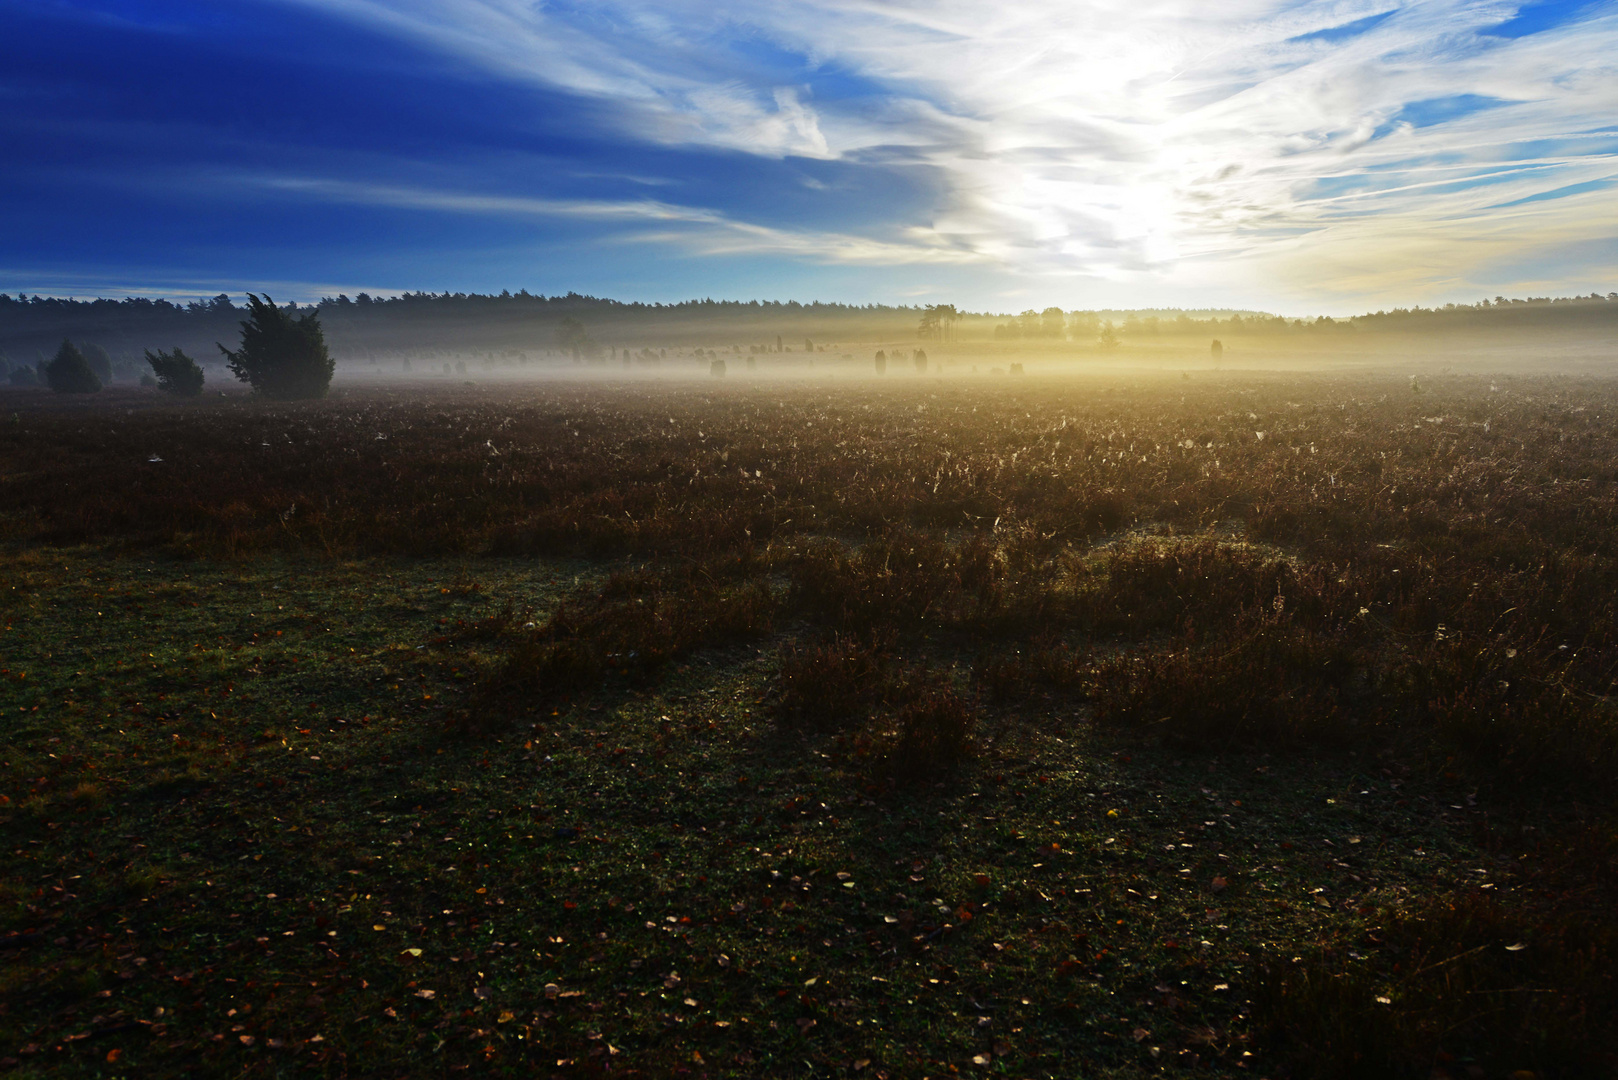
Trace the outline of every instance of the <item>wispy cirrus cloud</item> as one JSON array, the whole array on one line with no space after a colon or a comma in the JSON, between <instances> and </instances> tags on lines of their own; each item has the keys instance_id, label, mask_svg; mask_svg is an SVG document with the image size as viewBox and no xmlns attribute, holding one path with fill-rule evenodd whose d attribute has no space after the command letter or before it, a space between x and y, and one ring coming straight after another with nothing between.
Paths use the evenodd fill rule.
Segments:
<instances>
[{"instance_id":1,"label":"wispy cirrus cloud","mask_svg":"<svg viewBox=\"0 0 1618 1080\"><path fill-rule=\"evenodd\" d=\"M605 201L496 195L271 175L228 178L232 182L305 198L499 218L584 219L634 226L612 239L619 243L668 243L701 255L748 254L792 255L839 263L899 266L910 264L969 264L982 258L966 246L950 247L929 236L913 233L907 242L885 242L855 235L785 230L734 220L719 212L646 199Z\"/></svg>"},{"instance_id":2,"label":"wispy cirrus cloud","mask_svg":"<svg viewBox=\"0 0 1618 1080\"><path fill-rule=\"evenodd\" d=\"M1561 217L1591 219L1579 196L1598 192L1618 143L1602 130L1618 104L1618 16L1609 5L1517 5L1497 3L1143 3L827 2L801 5L621 1L582 9L499 0L438 4L335 0L361 18L413 20L414 32L514 74L593 94L607 71L620 87L625 132L661 140L854 160L907 161L943 177L927 238L1026 275L1205 285L1238 269L1246 287L1276 289L1266 274L1333 293L1297 264L1314 244L1333 251L1374 242L1383 225L1400 231L1400 246L1425 242L1441 262L1480 217L1536 203L1533 243ZM857 78L866 91L849 99L814 97L815 74L830 67ZM437 35L445 23L522 27L499 42ZM590 59L590 75L573 82L568 65L552 66L558 49ZM748 67L758 42L774 51L776 64ZM1498 217L1487 232L1513 225Z\"/></svg>"},{"instance_id":3,"label":"wispy cirrus cloud","mask_svg":"<svg viewBox=\"0 0 1618 1080\"><path fill-rule=\"evenodd\" d=\"M766 266L775 287L870 287L987 305L1024 298L1065 304L1242 302L1301 309L1454 298L1542 283L1559 256L1568 290L1618 272L1618 228L1609 187L1618 168L1618 4L1565 2L1185 0L1054 2L831 0L776 6L749 0L605 0L591 4L521 0L248 0L223 10L188 0L62 0L57 16L124 25L129 70L68 88L89 100L126 78L131 100L111 128L143 133L151 161L113 135L98 139L134 197L143 176L172 182L176 152L197 178L195 198L213 214L246 216L259 198L357 235L341 256L355 274L412 250L443 264L521 267L523 242L549 267L561 252L589 253L574 264L646 283L656 251L680 261L670 283ZM57 148L38 130L93 130L100 103L45 117L14 172L15 184L88 183L85 156ZM179 128L186 70L226 54L217 78L246 106L209 105ZM284 264L319 243L293 229L262 236ZM202 222L178 220L202 263L220 256ZM134 57L154 45L176 61L158 71ZM56 75L0 83L25 96ZM261 178L256 184L207 185L217 175Z\"/></svg>"}]
</instances>

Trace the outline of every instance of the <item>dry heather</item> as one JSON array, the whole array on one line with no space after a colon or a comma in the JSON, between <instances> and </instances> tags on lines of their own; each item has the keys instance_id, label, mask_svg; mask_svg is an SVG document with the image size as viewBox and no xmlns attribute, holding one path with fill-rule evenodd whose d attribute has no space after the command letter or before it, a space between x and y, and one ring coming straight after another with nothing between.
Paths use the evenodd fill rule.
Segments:
<instances>
[{"instance_id":1,"label":"dry heather","mask_svg":"<svg viewBox=\"0 0 1618 1080\"><path fill-rule=\"evenodd\" d=\"M216 560L295 552L327 557L581 558L598 570L541 615L512 609L449 632L483 651L450 730L475 740L540 722L601 690L652 688L691 658L743 647L768 661L767 707L780 736L810 741L849 766L861 799L971 779L990 737L1024 702L1057 703L1108 737L1191 755L1262 749L1388 765L1494 792L1511 820L1567 823L1531 839L1557 884L1495 900L1428 895L1386 908L1373 938L1388 964L1344 976L1343 947L1281 942L1243 1021L1295 1063L1337 1059L1342 1075L1424 1075L1460 1039L1493 1062L1528 1042L1555 1076L1611 1066L1614 960L1610 778L1618 760L1611 696L1618 667L1618 387L1602 381L1429 378L1418 394L1403 380L1228 376L1203 378L775 386L560 386L499 395L474 389L411 395L356 391L299 407L229 399L178 405L128 395L86 406L15 395L16 418L0 427L4 535L17 550L91 544ZM1375 988L1397 986L1399 1022L1383 1023ZM1503 852L1531 842L1491 827L1484 842ZM1497 939L1522 935L1534 950L1495 955Z\"/></svg>"}]
</instances>

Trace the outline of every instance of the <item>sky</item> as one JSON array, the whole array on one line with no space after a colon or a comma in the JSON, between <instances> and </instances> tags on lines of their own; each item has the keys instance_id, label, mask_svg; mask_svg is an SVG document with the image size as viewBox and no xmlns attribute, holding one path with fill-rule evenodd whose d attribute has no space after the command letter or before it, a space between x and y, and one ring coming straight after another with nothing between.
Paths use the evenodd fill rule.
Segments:
<instances>
[{"instance_id":1,"label":"sky","mask_svg":"<svg viewBox=\"0 0 1618 1080\"><path fill-rule=\"evenodd\" d=\"M1301 315L1618 289L1618 0L1532 2L1181 0L244 0L0 0L0 291L69 295L203 295L268 290L282 300L411 290L572 292L658 302L697 297L954 304L969 310L1237 306Z\"/></svg>"}]
</instances>

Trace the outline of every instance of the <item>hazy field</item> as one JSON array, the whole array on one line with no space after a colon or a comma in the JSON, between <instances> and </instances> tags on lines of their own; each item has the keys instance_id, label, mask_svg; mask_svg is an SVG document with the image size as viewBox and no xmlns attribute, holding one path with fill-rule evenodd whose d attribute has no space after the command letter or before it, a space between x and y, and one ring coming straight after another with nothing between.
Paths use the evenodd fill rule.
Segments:
<instances>
[{"instance_id":1,"label":"hazy field","mask_svg":"<svg viewBox=\"0 0 1618 1080\"><path fill-rule=\"evenodd\" d=\"M188 404L117 388L83 401L12 389L0 394L4 758L0 771L0 1060L19 1075L266 1075L1148 1076L1172 1066L1203 1075L1585 1077L1614 1070L1614 680L1618 675L1618 392L1602 344L1412 343L1369 351L1163 344L1117 351L929 343L927 376L882 342L728 359L723 380L675 349L657 365L480 364L449 373L344 363L329 400L289 405L211 394Z\"/></svg>"},{"instance_id":2,"label":"hazy field","mask_svg":"<svg viewBox=\"0 0 1618 1080\"><path fill-rule=\"evenodd\" d=\"M725 379L771 382L807 379L904 383L917 378L988 379L1007 376L1012 364L1022 364L1025 377L1069 379L1114 378L1271 372L1394 375L1459 373L1504 375L1612 375L1618 362L1618 340L1606 334L1510 332L1427 335L1344 333L1337 335L1259 335L1223 339L1218 356L1211 351L1212 338L1169 336L1129 340L1110 350L1089 342L1028 342L879 340L817 343L815 353L805 352L801 342L782 352L754 352L765 346L729 343L717 334L712 344L678 346L638 339L594 361L575 361L559 351L540 348L494 352L448 352L428 358L381 354L369 360L339 357L338 379L357 384L466 382L503 384L537 381L663 381L710 377L712 360L725 361ZM928 358L925 372L919 371L912 357L920 349ZM874 361L877 352L886 354L886 372L879 375ZM218 388L229 388L223 371L213 375Z\"/></svg>"}]
</instances>

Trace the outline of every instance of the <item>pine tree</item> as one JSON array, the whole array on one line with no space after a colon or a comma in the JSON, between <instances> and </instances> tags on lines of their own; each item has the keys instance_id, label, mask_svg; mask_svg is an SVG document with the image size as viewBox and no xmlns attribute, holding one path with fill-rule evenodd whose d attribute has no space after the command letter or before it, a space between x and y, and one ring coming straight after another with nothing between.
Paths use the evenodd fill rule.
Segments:
<instances>
[{"instance_id":1,"label":"pine tree","mask_svg":"<svg viewBox=\"0 0 1618 1080\"><path fill-rule=\"evenodd\" d=\"M160 390L182 397L194 397L201 394L204 383L204 372L196 362L177 347L169 353L160 350L155 353L147 349L145 359L153 370Z\"/></svg>"},{"instance_id":2,"label":"pine tree","mask_svg":"<svg viewBox=\"0 0 1618 1080\"><path fill-rule=\"evenodd\" d=\"M69 339L64 339L54 358L44 365L44 373L47 384L57 393L71 393L75 394L100 392L103 384L91 368L84 354Z\"/></svg>"},{"instance_id":3,"label":"pine tree","mask_svg":"<svg viewBox=\"0 0 1618 1080\"><path fill-rule=\"evenodd\" d=\"M234 351L218 346L227 359L231 372L265 396L278 399L320 398L326 395L336 364L329 355L316 309L298 317L276 306L268 295L248 294L249 318L241 323L242 340L240 348Z\"/></svg>"}]
</instances>

